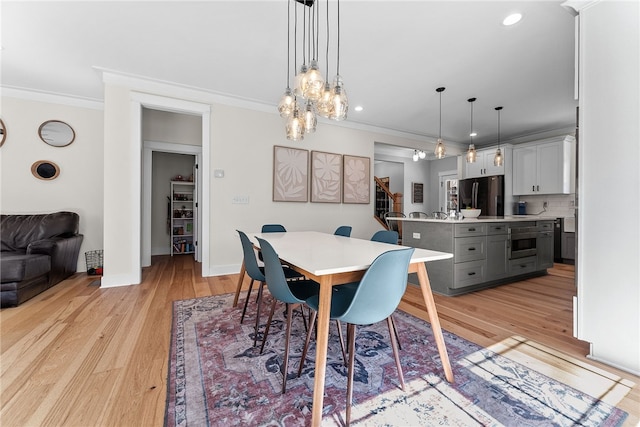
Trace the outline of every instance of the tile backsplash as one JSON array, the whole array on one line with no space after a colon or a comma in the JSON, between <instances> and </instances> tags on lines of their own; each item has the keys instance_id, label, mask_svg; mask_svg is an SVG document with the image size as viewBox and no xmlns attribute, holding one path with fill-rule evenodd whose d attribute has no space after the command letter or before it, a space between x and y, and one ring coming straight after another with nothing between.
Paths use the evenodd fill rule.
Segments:
<instances>
[{"instance_id":1,"label":"tile backsplash","mask_svg":"<svg viewBox=\"0 0 640 427\"><path fill-rule=\"evenodd\" d=\"M538 214L546 216L559 217L574 217L575 194L564 195L563 193L558 195L539 195L519 196L516 200L516 206L514 206L514 214L517 210L517 201L523 201L527 203L526 210L527 210L527 214L532 215ZM547 207L545 212L543 209L544 202L547 202Z\"/></svg>"}]
</instances>

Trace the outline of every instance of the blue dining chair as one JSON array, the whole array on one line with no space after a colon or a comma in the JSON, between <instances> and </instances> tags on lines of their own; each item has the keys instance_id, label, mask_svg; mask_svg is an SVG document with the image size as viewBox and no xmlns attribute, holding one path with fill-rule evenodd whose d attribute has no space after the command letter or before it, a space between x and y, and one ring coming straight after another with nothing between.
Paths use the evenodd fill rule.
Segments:
<instances>
[{"instance_id":1,"label":"blue dining chair","mask_svg":"<svg viewBox=\"0 0 640 427\"><path fill-rule=\"evenodd\" d=\"M264 224L261 229L262 233L281 232L285 232L287 231L285 227L283 225L279 224Z\"/></svg>"},{"instance_id":2,"label":"blue dining chair","mask_svg":"<svg viewBox=\"0 0 640 427\"><path fill-rule=\"evenodd\" d=\"M392 330L391 316L398 306L406 289L407 283L408 267L415 248L406 248L384 252L375 259L365 273L360 282L355 282L357 286L336 286L332 295L330 314L330 318L347 323L348 351L349 358L348 367L347 399L346 410L346 425L349 425L351 412L353 377L355 361L355 347L356 325L369 325L386 319L392 348L401 387L404 392L405 385L395 335ZM312 331L316 321L319 304L319 295L313 295L305 301L313 311L300 363L299 376L305 360Z\"/></svg>"},{"instance_id":3,"label":"blue dining chair","mask_svg":"<svg viewBox=\"0 0 640 427\"><path fill-rule=\"evenodd\" d=\"M287 281L284 274L284 270L279 258L273 247L265 240L258 238L259 244L263 253L265 268L265 275L267 286L273 298L273 301L263 337L260 353L262 354L266 342L277 301L285 302L286 310L286 332L284 361L282 370L283 376L282 394L286 392L286 386L288 366L289 344L291 333L291 326L294 308L301 308L307 299L314 295L319 295L319 284L312 280L307 280ZM305 320L303 312L303 320Z\"/></svg>"},{"instance_id":4,"label":"blue dining chair","mask_svg":"<svg viewBox=\"0 0 640 427\"><path fill-rule=\"evenodd\" d=\"M253 245L247 235L239 230L235 230L238 232L242 246L244 259L245 269L251 280L247 293L241 317L241 323L243 323L254 282L255 281L261 282L260 283L256 300L256 318L255 325L254 346L256 346L257 340L260 316L260 312L262 301L263 288L266 281L264 273L264 267L258 266ZM284 268L284 274L287 280L297 280L304 276L294 270L288 268Z\"/></svg>"},{"instance_id":5,"label":"blue dining chair","mask_svg":"<svg viewBox=\"0 0 640 427\"><path fill-rule=\"evenodd\" d=\"M352 227L350 226L340 226L335 230L334 235L344 236L349 238L352 230Z\"/></svg>"},{"instance_id":6,"label":"blue dining chair","mask_svg":"<svg viewBox=\"0 0 640 427\"><path fill-rule=\"evenodd\" d=\"M373 234L370 240L375 241L392 244L397 244L399 235L397 231L389 230L380 230Z\"/></svg>"}]
</instances>

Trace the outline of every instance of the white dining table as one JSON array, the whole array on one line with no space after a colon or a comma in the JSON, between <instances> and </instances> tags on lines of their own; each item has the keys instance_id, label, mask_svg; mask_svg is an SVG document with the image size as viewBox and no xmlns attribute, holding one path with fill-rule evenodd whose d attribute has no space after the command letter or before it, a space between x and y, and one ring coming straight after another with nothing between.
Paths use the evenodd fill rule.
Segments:
<instances>
[{"instance_id":1,"label":"white dining table","mask_svg":"<svg viewBox=\"0 0 640 427\"><path fill-rule=\"evenodd\" d=\"M322 417L326 363L329 330L332 287L351 282L359 281L376 257L387 251L406 247L396 245L312 231L265 233L247 233L258 247L257 237L268 241L273 247L282 261L295 270L320 284L319 306L317 321L317 337L312 422L312 426L320 426ZM442 365L447 381L453 382L453 375L425 265L426 262L453 258L450 253L415 248L409 267L409 272L417 273L420 286ZM234 301L236 306L245 271L243 263Z\"/></svg>"}]
</instances>

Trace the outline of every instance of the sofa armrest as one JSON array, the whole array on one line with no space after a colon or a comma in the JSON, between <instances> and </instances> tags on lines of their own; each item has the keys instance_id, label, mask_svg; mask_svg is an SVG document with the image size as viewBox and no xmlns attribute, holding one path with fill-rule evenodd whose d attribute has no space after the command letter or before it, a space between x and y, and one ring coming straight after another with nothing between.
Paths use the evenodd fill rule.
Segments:
<instances>
[{"instance_id":1,"label":"sofa armrest","mask_svg":"<svg viewBox=\"0 0 640 427\"><path fill-rule=\"evenodd\" d=\"M69 237L54 237L33 242L30 243L27 248L27 254L45 254L51 256L51 272L49 276L49 285L51 286L61 281L75 273L77 269L78 256L83 238L83 235L76 235Z\"/></svg>"}]
</instances>

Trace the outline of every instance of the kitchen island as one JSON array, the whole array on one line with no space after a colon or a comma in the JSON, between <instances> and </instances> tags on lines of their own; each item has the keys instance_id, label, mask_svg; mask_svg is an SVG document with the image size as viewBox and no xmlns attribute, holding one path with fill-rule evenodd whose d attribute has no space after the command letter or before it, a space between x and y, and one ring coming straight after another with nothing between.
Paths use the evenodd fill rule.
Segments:
<instances>
[{"instance_id":1,"label":"kitchen island","mask_svg":"<svg viewBox=\"0 0 640 427\"><path fill-rule=\"evenodd\" d=\"M537 216L527 215L504 217L483 217L476 219L447 220L436 219L401 218L393 219L402 222L402 245L452 253L455 257L445 260L437 261L429 263L429 274L432 290L440 294L453 296L546 274L548 268L553 267L554 246L553 231L554 219Z\"/></svg>"}]
</instances>

